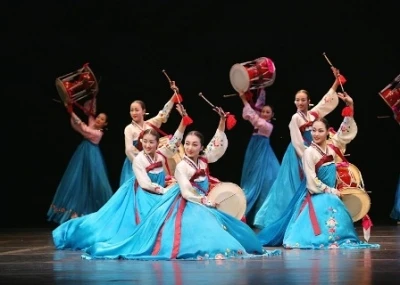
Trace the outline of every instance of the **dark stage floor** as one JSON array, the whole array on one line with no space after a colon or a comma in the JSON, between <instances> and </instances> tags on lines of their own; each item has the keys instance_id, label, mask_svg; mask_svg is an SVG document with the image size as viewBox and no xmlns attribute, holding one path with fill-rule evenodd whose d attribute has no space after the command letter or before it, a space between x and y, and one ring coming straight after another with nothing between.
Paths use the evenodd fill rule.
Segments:
<instances>
[{"instance_id":1,"label":"dark stage floor","mask_svg":"<svg viewBox=\"0 0 400 285\"><path fill-rule=\"evenodd\" d=\"M283 250L282 256L277 256L260 260L229 260L207 261L152 261L102 260L90 261L80 259L81 252L54 250L51 238L51 229L0 229L0 284L147 284L213 284L217 285L228 284L362 284L400 284L400 226L374 226L370 243L381 243L381 249L365 250ZM357 228L360 235L361 229Z\"/></svg>"}]
</instances>

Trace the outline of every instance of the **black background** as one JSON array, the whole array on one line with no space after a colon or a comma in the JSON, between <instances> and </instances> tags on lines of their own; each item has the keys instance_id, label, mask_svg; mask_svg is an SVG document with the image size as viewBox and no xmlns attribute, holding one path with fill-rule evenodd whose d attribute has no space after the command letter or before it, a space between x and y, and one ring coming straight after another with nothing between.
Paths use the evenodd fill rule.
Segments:
<instances>
[{"instance_id":1,"label":"black background","mask_svg":"<svg viewBox=\"0 0 400 285\"><path fill-rule=\"evenodd\" d=\"M211 167L212 174L222 180L239 183L244 153L252 131L250 124L240 118L242 106L238 97L225 98L221 95L234 92L229 80L229 70L233 64L248 61L260 57L269 57L276 63L277 75L274 85L266 89L268 103L274 104L276 118L272 141L277 156L280 160L289 142L288 122L296 110L293 102L296 90L307 89L311 94L312 102L316 104L333 83L333 74L321 53L325 52L332 62L348 80L344 88L355 100L355 117L360 130L356 138L348 147L349 160L361 170L372 200L371 217L375 223L393 223L388 216L392 208L399 172L400 129L390 109L377 93L400 73L398 5L393 1L383 1L379 7L375 2L356 1L208 1L70 1L10 1L2 3L0 26L2 30L2 81L0 88L2 99L2 149L3 153L1 227L38 227L55 226L46 221L46 213L61 177L81 137L71 129L68 115L62 105L53 100L59 99L54 83L55 78L73 71L88 62L100 82L98 109L109 114L109 128L101 143L112 186L116 191L122 166L125 157L123 129L130 123L129 108L131 102L136 99L144 100L151 115L155 115L171 96L169 85L161 70L165 69L179 87L184 99L184 105L195 122L187 130L196 129L204 133L207 140L212 138L218 123L218 115L197 95L200 91L213 103L236 115L238 122L235 128L227 132L230 145L224 157ZM161 128L171 134L179 124L179 115L173 110L169 121ZM342 104L327 117L335 128L340 127ZM378 119L377 116L391 116L386 119Z\"/></svg>"}]
</instances>

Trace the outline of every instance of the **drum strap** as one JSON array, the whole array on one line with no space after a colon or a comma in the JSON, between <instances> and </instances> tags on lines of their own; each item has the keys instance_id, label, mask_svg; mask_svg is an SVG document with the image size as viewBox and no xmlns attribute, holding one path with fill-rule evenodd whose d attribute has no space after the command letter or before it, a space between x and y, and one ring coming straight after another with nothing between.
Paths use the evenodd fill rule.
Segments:
<instances>
[{"instance_id":1,"label":"drum strap","mask_svg":"<svg viewBox=\"0 0 400 285\"><path fill-rule=\"evenodd\" d=\"M171 136L169 135L153 124L149 122L147 122L145 123L151 126L151 127L162 135L165 136Z\"/></svg>"},{"instance_id":2,"label":"drum strap","mask_svg":"<svg viewBox=\"0 0 400 285\"><path fill-rule=\"evenodd\" d=\"M156 151L156 153L160 155L164 158L165 164L168 174L168 175L173 176L173 174L171 172L168 162L168 160L165 155L160 152L161 151Z\"/></svg>"},{"instance_id":3,"label":"drum strap","mask_svg":"<svg viewBox=\"0 0 400 285\"><path fill-rule=\"evenodd\" d=\"M150 126L159 133L164 136L166 136L171 137L171 136L167 134L159 128L153 124L150 124L152 123L146 121L145 124L148 124ZM143 137L143 133L144 131L143 128L139 136L137 141L137 145L136 147L139 151L143 150L143 146L142 145L141 140Z\"/></svg>"},{"instance_id":4,"label":"drum strap","mask_svg":"<svg viewBox=\"0 0 400 285\"><path fill-rule=\"evenodd\" d=\"M148 172L156 168L162 167L162 162L160 161L156 161L158 162L155 162L146 167L146 171Z\"/></svg>"},{"instance_id":5,"label":"drum strap","mask_svg":"<svg viewBox=\"0 0 400 285\"><path fill-rule=\"evenodd\" d=\"M315 172L317 173L319 169L324 163L334 161L333 156L325 153L314 143L313 143L310 145L319 152L322 157L321 158L316 164L315 167Z\"/></svg>"},{"instance_id":6,"label":"drum strap","mask_svg":"<svg viewBox=\"0 0 400 285\"><path fill-rule=\"evenodd\" d=\"M195 187L206 195L209 191L210 187L209 185L208 189L202 189L194 180L200 176L207 176L209 182L210 184L210 178L209 174L208 161L205 157L201 157L201 156L197 159L199 159L206 163L207 166L205 170L203 169L197 168L197 167L192 161L185 157L184 158L185 161L195 169L197 170L189 180L194 187Z\"/></svg>"},{"instance_id":7,"label":"drum strap","mask_svg":"<svg viewBox=\"0 0 400 285\"><path fill-rule=\"evenodd\" d=\"M344 161L342 162L348 162L347 160L342 153L338 147L332 144L328 144L329 147L334 150L337 155Z\"/></svg>"},{"instance_id":8,"label":"drum strap","mask_svg":"<svg viewBox=\"0 0 400 285\"><path fill-rule=\"evenodd\" d=\"M314 121L309 121L307 117L301 112L298 111L298 113L306 123L301 126L300 127L300 132L303 134L305 132L308 127L312 126L312 125ZM315 120L319 117L317 112L310 111L309 113L313 115L315 118ZM309 146L311 143L311 141L308 141L303 135L303 139Z\"/></svg>"},{"instance_id":9,"label":"drum strap","mask_svg":"<svg viewBox=\"0 0 400 285\"><path fill-rule=\"evenodd\" d=\"M324 155L317 163L315 166L315 172L317 173L319 169L324 163L333 161L334 160L332 155Z\"/></svg>"}]
</instances>

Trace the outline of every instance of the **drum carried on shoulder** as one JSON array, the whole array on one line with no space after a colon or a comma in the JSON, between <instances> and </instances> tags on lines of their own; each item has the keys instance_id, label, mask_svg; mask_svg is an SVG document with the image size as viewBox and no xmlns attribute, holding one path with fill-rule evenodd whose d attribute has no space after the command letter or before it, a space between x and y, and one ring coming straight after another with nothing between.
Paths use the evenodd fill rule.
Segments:
<instances>
[{"instance_id":1,"label":"drum carried on shoulder","mask_svg":"<svg viewBox=\"0 0 400 285\"><path fill-rule=\"evenodd\" d=\"M336 164L337 172L336 187L341 193L341 198L343 202L348 210L354 222L361 220L368 213L370 209L371 202L370 198L368 194L364 188L364 182L361 173L358 168L354 165L350 163L346 162L342 162Z\"/></svg>"}]
</instances>

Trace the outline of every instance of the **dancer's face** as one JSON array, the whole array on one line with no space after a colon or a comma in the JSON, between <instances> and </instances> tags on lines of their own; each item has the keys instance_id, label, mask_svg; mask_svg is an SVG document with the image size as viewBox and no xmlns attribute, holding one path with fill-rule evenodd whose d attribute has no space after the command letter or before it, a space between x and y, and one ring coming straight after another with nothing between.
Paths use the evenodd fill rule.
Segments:
<instances>
[{"instance_id":1,"label":"dancer's face","mask_svg":"<svg viewBox=\"0 0 400 285\"><path fill-rule=\"evenodd\" d=\"M158 142L157 137L149 133L147 134L145 134L142 139L142 144L144 152L149 155L154 156L158 146Z\"/></svg>"},{"instance_id":2,"label":"dancer's face","mask_svg":"<svg viewBox=\"0 0 400 285\"><path fill-rule=\"evenodd\" d=\"M139 123L143 121L146 110L144 110L140 104L136 102L133 102L130 107L130 115L133 121L137 123Z\"/></svg>"},{"instance_id":3,"label":"dancer's face","mask_svg":"<svg viewBox=\"0 0 400 285\"><path fill-rule=\"evenodd\" d=\"M200 138L195 135L187 135L185 139L184 149L185 151L186 156L187 156L192 159L197 159L197 158L202 150L203 150L203 147L201 143Z\"/></svg>"},{"instance_id":4,"label":"dancer's face","mask_svg":"<svg viewBox=\"0 0 400 285\"><path fill-rule=\"evenodd\" d=\"M324 123L320 121L315 121L312 126L312 128L311 132L314 143L321 146L322 144L326 142L328 135L328 131Z\"/></svg>"},{"instance_id":5,"label":"dancer's face","mask_svg":"<svg viewBox=\"0 0 400 285\"><path fill-rule=\"evenodd\" d=\"M274 114L271 107L269 106L264 106L261 111L260 116L261 118L266 120L269 121L273 118Z\"/></svg>"},{"instance_id":6,"label":"dancer's face","mask_svg":"<svg viewBox=\"0 0 400 285\"><path fill-rule=\"evenodd\" d=\"M308 109L308 108L310 101L308 98L308 95L305 93L300 91L300 92L297 93L295 97L295 104L298 110L302 112L306 112Z\"/></svg>"},{"instance_id":7,"label":"dancer's face","mask_svg":"<svg viewBox=\"0 0 400 285\"><path fill-rule=\"evenodd\" d=\"M103 129L106 125L107 127L107 115L105 113L102 113L98 114L95 120L95 128L98 129Z\"/></svg>"}]
</instances>

